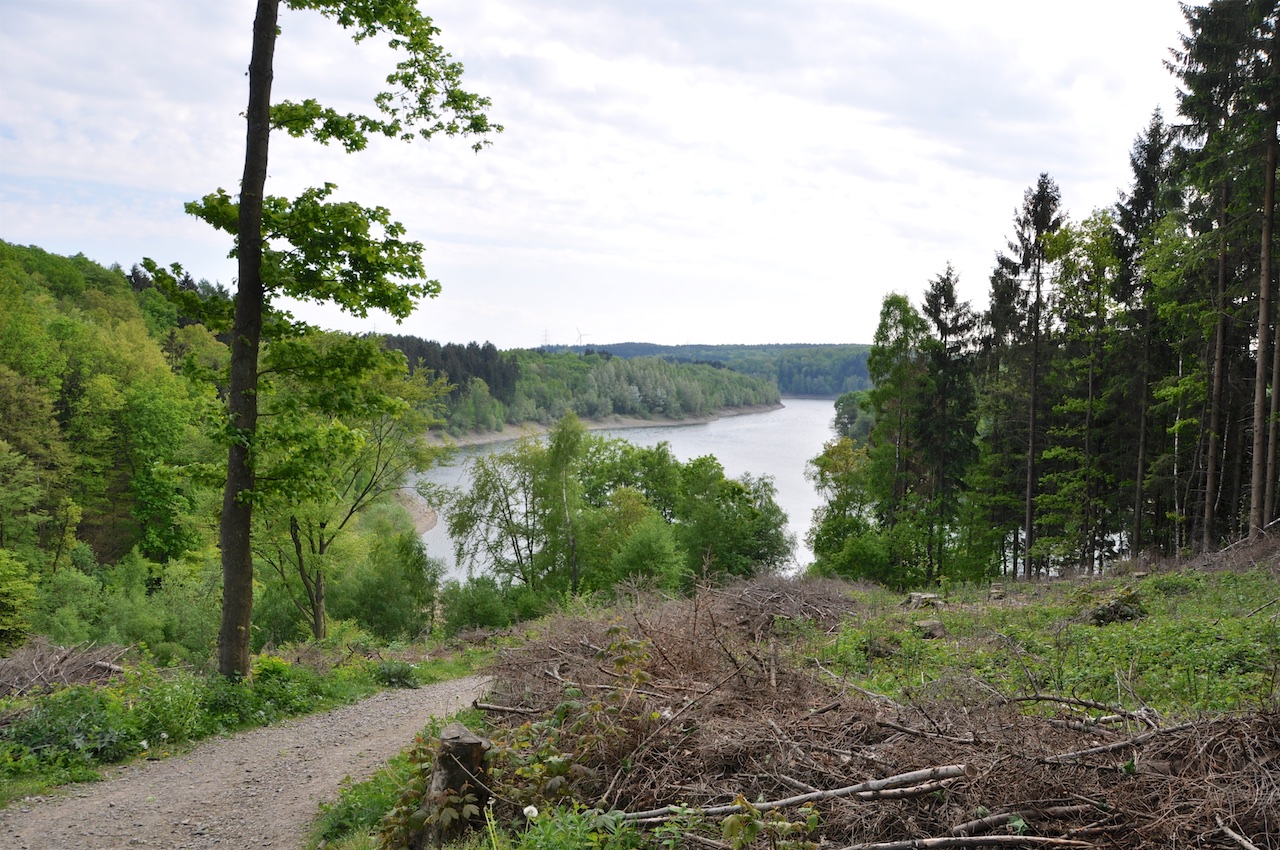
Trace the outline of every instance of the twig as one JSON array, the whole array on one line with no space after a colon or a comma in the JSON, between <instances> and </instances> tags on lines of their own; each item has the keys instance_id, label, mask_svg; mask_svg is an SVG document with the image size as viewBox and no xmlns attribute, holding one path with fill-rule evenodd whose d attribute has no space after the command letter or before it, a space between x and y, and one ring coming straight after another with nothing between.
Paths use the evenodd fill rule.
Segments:
<instances>
[{"instance_id":1,"label":"twig","mask_svg":"<svg viewBox=\"0 0 1280 850\"><path fill-rule=\"evenodd\" d=\"M472 707L479 710L528 715L538 715L542 713L539 709L505 706L474 701L473 700Z\"/></svg>"},{"instance_id":2,"label":"twig","mask_svg":"<svg viewBox=\"0 0 1280 850\"><path fill-rule=\"evenodd\" d=\"M1240 834L1227 827L1220 815L1215 815L1215 820L1218 826L1221 831L1245 850L1261 850L1256 845Z\"/></svg>"},{"instance_id":3,"label":"twig","mask_svg":"<svg viewBox=\"0 0 1280 850\"><path fill-rule=\"evenodd\" d=\"M1046 764L1057 764L1074 761L1083 757L1100 754L1130 747L1134 747L1158 735L1180 731L1196 727L1196 723L1192 722L1176 726L1153 730L1130 739L1090 748L1041 758L1039 761Z\"/></svg>"},{"instance_id":4,"label":"twig","mask_svg":"<svg viewBox=\"0 0 1280 850\"><path fill-rule=\"evenodd\" d=\"M966 836L985 831L1008 823L1017 817L1025 821L1040 820L1049 818L1068 817L1090 811L1097 811L1097 806L1076 804L1078 805L1059 806L1040 809L1030 809L991 815L955 826L950 831L951 836Z\"/></svg>"},{"instance_id":5,"label":"twig","mask_svg":"<svg viewBox=\"0 0 1280 850\"><path fill-rule=\"evenodd\" d=\"M1037 693L1029 696L1012 698L1012 702L1032 702L1045 701L1111 712L1127 719L1139 721L1151 727L1158 725L1149 718L1146 713L1131 712L1121 708L1096 701L1042 694Z\"/></svg>"},{"instance_id":6,"label":"twig","mask_svg":"<svg viewBox=\"0 0 1280 850\"><path fill-rule=\"evenodd\" d=\"M859 795L866 792L877 792L968 775L971 769L965 764L955 764L924 769L835 789L811 792L779 800L757 803L751 807L760 812L801 805L818 800L832 799ZM623 815L626 820L663 819L692 811L705 816L726 815L744 811L747 807L737 804L700 809L693 809L671 806L640 812L630 812Z\"/></svg>"},{"instance_id":7,"label":"twig","mask_svg":"<svg viewBox=\"0 0 1280 850\"><path fill-rule=\"evenodd\" d=\"M621 760L623 765L614 775L605 791L599 799L603 802L607 802L616 785L627 769L626 764L647 747L654 738L695 705L701 699L718 689L741 671L741 664L703 692L692 698L682 707L649 733L625 758Z\"/></svg>"},{"instance_id":8,"label":"twig","mask_svg":"<svg viewBox=\"0 0 1280 850\"><path fill-rule=\"evenodd\" d=\"M982 848L994 846L1007 847L1071 847L1090 848L1096 846L1089 842L1067 839L1031 836L997 836L947 837L917 839L877 843L849 845L838 850L933 850L937 848Z\"/></svg>"},{"instance_id":9,"label":"twig","mask_svg":"<svg viewBox=\"0 0 1280 850\"><path fill-rule=\"evenodd\" d=\"M973 744L977 742L973 736L965 738L948 736L940 733L924 731L890 721L877 721L875 725L890 729L914 736L931 739L935 739L960 744Z\"/></svg>"}]
</instances>

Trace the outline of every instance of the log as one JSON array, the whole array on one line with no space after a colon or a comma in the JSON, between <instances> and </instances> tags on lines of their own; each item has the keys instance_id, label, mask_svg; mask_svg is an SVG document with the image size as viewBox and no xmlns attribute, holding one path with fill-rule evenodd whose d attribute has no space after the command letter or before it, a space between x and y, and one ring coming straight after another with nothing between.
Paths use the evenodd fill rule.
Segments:
<instances>
[{"instance_id":1,"label":"log","mask_svg":"<svg viewBox=\"0 0 1280 850\"><path fill-rule=\"evenodd\" d=\"M487 770L483 757L490 745L487 740L473 733L460 723L453 722L442 730L430 781L421 807L413 818L423 820L424 826L411 843L412 850L441 846L457 839L471 827L483 822L483 810L489 798Z\"/></svg>"}]
</instances>

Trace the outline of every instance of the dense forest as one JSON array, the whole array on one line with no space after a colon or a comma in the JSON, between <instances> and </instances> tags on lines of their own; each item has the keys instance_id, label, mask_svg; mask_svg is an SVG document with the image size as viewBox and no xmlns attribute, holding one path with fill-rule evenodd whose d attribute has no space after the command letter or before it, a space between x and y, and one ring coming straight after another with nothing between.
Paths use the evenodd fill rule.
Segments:
<instances>
[{"instance_id":1,"label":"dense forest","mask_svg":"<svg viewBox=\"0 0 1280 850\"><path fill-rule=\"evenodd\" d=\"M978 311L956 297L956 273L948 266L927 284L920 307L898 292L886 296L868 363L872 389L840 399L838 421L847 437L828 446L813 468L813 480L828 497L812 536L821 569L904 584L1016 572L1026 576L1072 570L1093 573L1118 556L1210 550L1241 538L1256 539L1275 521L1280 360L1273 293L1278 119L1280 115L1280 35L1274 3L1220 2L1184 8L1188 28L1169 63L1180 84L1177 118L1154 114L1131 150L1132 179L1115 204L1074 219L1062 206L1059 185L1046 173L1027 189L990 276L989 305Z\"/></svg>"},{"instance_id":2,"label":"dense forest","mask_svg":"<svg viewBox=\"0 0 1280 850\"><path fill-rule=\"evenodd\" d=\"M596 347L573 346L562 349L587 354L597 351L625 359L656 357L674 363L708 364L730 369L775 383L781 395L835 397L847 392L866 389L871 385L866 366L869 345L862 344L669 345L628 342Z\"/></svg>"},{"instance_id":3,"label":"dense forest","mask_svg":"<svg viewBox=\"0 0 1280 850\"><path fill-rule=\"evenodd\" d=\"M452 387L445 400L447 429L455 435L472 431L501 431L505 426L527 422L549 425L569 413L591 420L613 415L647 418L661 417L675 419L710 415L727 408L778 403L779 393L773 378L736 372L705 362L674 362L659 357L617 358L606 352L539 349L501 352L492 343L444 344L411 336L388 336L385 345L404 353L412 369L425 368L447 379Z\"/></svg>"},{"instance_id":4,"label":"dense forest","mask_svg":"<svg viewBox=\"0 0 1280 850\"><path fill-rule=\"evenodd\" d=\"M261 355L255 493L253 646L328 635L335 622L382 640L415 637L439 625L451 630L535 615L570 590L609 593L614 579L646 577L677 590L707 570L747 575L784 564L792 551L768 480L729 480L713 458L682 464L664 450L640 450L575 431L573 412L681 416L778 399L772 384L722 369L570 353L498 352L491 346L434 346L438 362L421 353L419 370L381 338L319 331L271 314L272 331ZM218 537L227 445L228 314L234 302L225 288L158 270L105 268L89 260L0 241L0 649L36 632L62 643L93 641L145 645L161 663L205 662L214 644L221 596ZM520 498L521 530L482 546L486 492L429 495L458 523L477 548L458 558L476 566L475 581L442 588L442 565L428 556L408 515L392 497L408 488L410 475L442 460L448 450L425 439L431 428L444 426L449 405L455 426L501 428L504 421L558 421L561 451L531 441L493 459L490 480ZM512 571L498 551L504 539L521 539L530 557L523 571ZM462 392L434 369L475 370ZM487 372L509 403L488 395L480 369ZM565 519L577 530L571 555L561 535Z\"/></svg>"}]
</instances>

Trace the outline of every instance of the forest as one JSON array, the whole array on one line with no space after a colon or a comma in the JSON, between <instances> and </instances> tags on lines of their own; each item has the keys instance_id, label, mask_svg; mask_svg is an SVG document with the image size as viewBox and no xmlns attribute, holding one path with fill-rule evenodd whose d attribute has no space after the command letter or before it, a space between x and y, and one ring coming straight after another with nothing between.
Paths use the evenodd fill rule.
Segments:
<instances>
[{"instance_id":1,"label":"forest","mask_svg":"<svg viewBox=\"0 0 1280 850\"><path fill-rule=\"evenodd\" d=\"M1271 4L1223 3L1184 7L1187 28L1169 63L1179 83L1178 116L1171 121L1156 111L1130 151L1132 179L1115 204L1074 218L1062 207L1060 187L1047 172L1025 191L990 275L989 306L979 310L956 298L957 272L948 265L927 285L918 306L903 292L886 294L867 364L873 387L839 399L841 434L814 463L812 477L827 499L812 533L819 571L908 585L999 574L1096 573L1116 559L1210 551L1240 540L1256 540L1275 523L1280 357L1275 338L1274 229L1280 78L1275 11Z\"/></svg>"},{"instance_id":2,"label":"forest","mask_svg":"<svg viewBox=\"0 0 1280 850\"><path fill-rule=\"evenodd\" d=\"M425 363L414 371L390 341L295 326L276 315L274 337L263 349L255 502L253 647L327 636L335 623L379 640L404 639L540 615L563 592L610 593L616 580L646 578L677 591L708 570L739 575L776 570L791 556L783 518L766 480L731 480L711 457L683 465L665 450L640 450L583 433L573 410L677 416L776 400L773 385L718 369L568 354L497 354L492 346L436 346L447 353L479 351L476 362L508 363L519 377L505 385L513 408L543 422L557 414L552 449L530 440L492 457L488 492L424 494L474 542L475 581L447 588L398 498L414 498L410 476L446 458L448 447L426 438L432 428L442 428L453 386ZM218 565L219 490L225 482L228 293L217 285L133 267L129 272L0 241L0 586L0 646L14 646L33 632L67 645L84 641L145 646L161 664L208 662L216 634L221 587ZM498 529L499 539L481 546L498 487L519 497L519 528ZM515 536L531 556L518 572L497 544ZM455 410L474 417L484 380L476 375ZM578 532L572 554L564 537L565 521ZM633 399L611 405L605 391Z\"/></svg>"},{"instance_id":3,"label":"forest","mask_svg":"<svg viewBox=\"0 0 1280 850\"><path fill-rule=\"evenodd\" d=\"M629 342L595 347L574 346L564 349L586 354L595 351L623 358L656 357L675 363L693 363L715 365L773 382L782 395L835 397L847 392L866 389L870 384L866 363L869 345L861 344L665 345Z\"/></svg>"},{"instance_id":4,"label":"forest","mask_svg":"<svg viewBox=\"0 0 1280 850\"><path fill-rule=\"evenodd\" d=\"M712 415L727 408L779 403L779 391L773 377L728 370L706 362L673 362L653 355L634 359L615 358L608 352L538 349L501 352L491 343L445 344L405 335L386 336L386 346L404 353L412 369L425 368L446 378L452 386L444 401L447 431L455 436L472 431L502 431L505 426L533 422L548 426L569 413L592 420L614 415L642 418L680 419Z\"/></svg>"}]
</instances>

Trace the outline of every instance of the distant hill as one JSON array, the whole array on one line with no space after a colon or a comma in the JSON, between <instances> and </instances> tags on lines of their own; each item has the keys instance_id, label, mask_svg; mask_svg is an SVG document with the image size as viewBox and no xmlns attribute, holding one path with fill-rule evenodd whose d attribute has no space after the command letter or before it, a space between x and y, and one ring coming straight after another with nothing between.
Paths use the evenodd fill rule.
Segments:
<instances>
[{"instance_id":1,"label":"distant hill","mask_svg":"<svg viewBox=\"0 0 1280 850\"><path fill-rule=\"evenodd\" d=\"M702 363L719 366L775 382L782 395L806 395L835 397L849 391L870 389L870 382L867 370L867 355L871 346L863 344L669 345L634 342L594 346L567 346L554 349L579 353L606 352L620 358L656 357L675 363Z\"/></svg>"}]
</instances>

